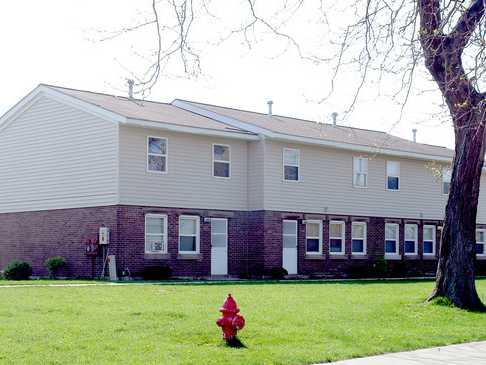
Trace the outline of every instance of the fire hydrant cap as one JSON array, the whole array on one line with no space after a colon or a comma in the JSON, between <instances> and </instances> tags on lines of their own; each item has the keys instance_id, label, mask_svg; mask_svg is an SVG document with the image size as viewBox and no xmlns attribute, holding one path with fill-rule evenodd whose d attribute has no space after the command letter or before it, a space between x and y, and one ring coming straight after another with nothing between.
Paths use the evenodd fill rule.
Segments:
<instances>
[{"instance_id":1,"label":"fire hydrant cap","mask_svg":"<svg viewBox=\"0 0 486 365\"><path fill-rule=\"evenodd\" d=\"M220 309L221 312L226 312L237 313L239 312L239 308L238 308L236 303L231 294L228 294L228 296L223 305Z\"/></svg>"}]
</instances>

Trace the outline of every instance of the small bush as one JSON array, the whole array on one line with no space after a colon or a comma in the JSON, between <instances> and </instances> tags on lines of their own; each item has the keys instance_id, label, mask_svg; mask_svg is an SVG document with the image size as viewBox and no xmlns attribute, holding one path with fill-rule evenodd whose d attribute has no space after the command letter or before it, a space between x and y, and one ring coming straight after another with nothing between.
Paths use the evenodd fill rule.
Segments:
<instances>
[{"instance_id":1,"label":"small bush","mask_svg":"<svg viewBox=\"0 0 486 365\"><path fill-rule=\"evenodd\" d=\"M374 262L373 263L371 267L371 272L372 276L376 277L381 278L388 276L389 272L388 264L384 257L380 257Z\"/></svg>"},{"instance_id":2,"label":"small bush","mask_svg":"<svg viewBox=\"0 0 486 365\"><path fill-rule=\"evenodd\" d=\"M274 279L278 280L279 279L283 279L287 274L288 276L288 272L285 268L281 267L275 267L270 270L270 272L271 278Z\"/></svg>"},{"instance_id":3,"label":"small bush","mask_svg":"<svg viewBox=\"0 0 486 365\"><path fill-rule=\"evenodd\" d=\"M3 275L4 275L5 279L10 280L28 280L32 273L32 268L30 264L26 262L16 260L12 260L8 265L4 271Z\"/></svg>"},{"instance_id":4,"label":"small bush","mask_svg":"<svg viewBox=\"0 0 486 365\"><path fill-rule=\"evenodd\" d=\"M147 280L164 280L168 279L172 276L172 272L171 268L165 265L161 265L159 266L152 266L144 268L143 274L142 274L144 279Z\"/></svg>"},{"instance_id":5,"label":"small bush","mask_svg":"<svg viewBox=\"0 0 486 365\"><path fill-rule=\"evenodd\" d=\"M56 257L51 257L45 260L44 265L44 266L49 272L49 274L51 278L55 278L59 270L66 265L66 262L64 258L59 256L54 256Z\"/></svg>"}]
</instances>

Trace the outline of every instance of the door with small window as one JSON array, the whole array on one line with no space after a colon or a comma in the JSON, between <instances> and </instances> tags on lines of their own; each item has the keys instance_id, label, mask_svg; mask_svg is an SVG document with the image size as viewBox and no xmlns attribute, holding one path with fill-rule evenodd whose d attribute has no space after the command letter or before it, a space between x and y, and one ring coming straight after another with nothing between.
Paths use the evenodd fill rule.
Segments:
<instances>
[{"instance_id":1,"label":"door with small window","mask_svg":"<svg viewBox=\"0 0 486 365\"><path fill-rule=\"evenodd\" d=\"M287 271L289 275L297 274L297 220L283 220L283 250L282 265Z\"/></svg>"},{"instance_id":2,"label":"door with small window","mask_svg":"<svg viewBox=\"0 0 486 365\"><path fill-rule=\"evenodd\" d=\"M211 275L228 275L228 220L225 218L212 218L211 221Z\"/></svg>"}]
</instances>

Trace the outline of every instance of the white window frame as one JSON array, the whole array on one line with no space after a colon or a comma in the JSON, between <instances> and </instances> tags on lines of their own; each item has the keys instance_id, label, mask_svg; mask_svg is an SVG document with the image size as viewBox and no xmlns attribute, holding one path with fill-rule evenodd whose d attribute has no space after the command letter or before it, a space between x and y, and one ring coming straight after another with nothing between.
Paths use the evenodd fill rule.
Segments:
<instances>
[{"instance_id":1,"label":"white window frame","mask_svg":"<svg viewBox=\"0 0 486 365\"><path fill-rule=\"evenodd\" d=\"M230 179L231 177L231 146L226 144L217 143L213 143L212 146L212 176L216 178L225 179ZM222 176L216 176L214 173L215 169L214 168L216 162L220 163L224 163L228 164L228 169L229 173L228 177ZM215 159L215 146L227 147L228 149L228 161Z\"/></svg>"},{"instance_id":2,"label":"white window frame","mask_svg":"<svg viewBox=\"0 0 486 365\"><path fill-rule=\"evenodd\" d=\"M401 186L401 181L400 177L401 169L400 163L399 161L391 160L387 160L386 163L386 190L391 191L399 191ZM389 177L393 177L398 179L398 189L390 189L388 183L388 179ZM398 168L398 173L397 175L393 175L389 174L388 168L389 162L390 164L394 163L397 164Z\"/></svg>"},{"instance_id":3,"label":"white window frame","mask_svg":"<svg viewBox=\"0 0 486 365\"><path fill-rule=\"evenodd\" d=\"M301 180L301 174L300 159L301 155L300 153L300 149L292 148L283 148L282 153L282 165L283 181L288 182L300 182ZM298 168L297 180L293 180L287 179L285 177L285 166L296 167ZM298 157L297 164L286 164L285 157L285 152L287 151L294 151L296 152Z\"/></svg>"},{"instance_id":4,"label":"white window frame","mask_svg":"<svg viewBox=\"0 0 486 365\"><path fill-rule=\"evenodd\" d=\"M476 244L482 244L483 246L483 254L476 254L476 256L482 257L486 257L486 241L484 241L480 243L477 242L479 241L476 241ZM478 229L476 229L476 232L483 232L483 236L486 240L486 229L482 228Z\"/></svg>"},{"instance_id":5,"label":"white window frame","mask_svg":"<svg viewBox=\"0 0 486 365\"><path fill-rule=\"evenodd\" d=\"M443 167L441 173L441 190L443 195L449 195L452 171L453 170L449 167ZM446 192L444 188L444 184L447 183L449 184L449 190ZM447 175L448 177L447 181L444 179Z\"/></svg>"},{"instance_id":6,"label":"white window frame","mask_svg":"<svg viewBox=\"0 0 486 365\"><path fill-rule=\"evenodd\" d=\"M422 238L422 251L424 256L435 256L436 254L436 234L437 234L435 225L424 225L423 228L423 233L425 232L425 229L430 228L432 228L432 253L425 253L423 248L424 246L424 241L425 243L424 237L425 235L423 234Z\"/></svg>"},{"instance_id":7,"label":"white window frame","mask_svg":"<svg viewBox=\"0 0 486 365\"><path fill-rule=\"evenodd\" d=\"M146 141L146 170L148 173L159 174L167 174L168 172L168 164L169 160L168 159L169 149L168 142L168 138L164 137L156 136L147 136ZM149 149L149 144L150 138L163 140L165 141L166 149L165 154L152 153ZM165 169L164 171L152 170L150 169L149 162L149 156L152 156L165 157Z\"/></svg>"},{"instance_id":8,"label":"white window frame","mask_svg":"<svg viewBox=\"0 0 486 365\"><path fill-rule=\"evenodd\" d=\"M145 215L144 230L144 250L146 254L164 254L168 253L168 216L165 214L161 214L149 213ZM148 233L147 226L147 218L151 218L162 219L164 220L164 225L165 231L162 235L158 234ZM147 250L147 237L150 236L163 236L165 244L165 250L157 251Z\"/></svg>"},{"instance_id":9,"label":"white window frame","mask_svg":"<svg viewBox=\"0 0 486 365\"><path fill-rule=\"evenodd\" d=\"M200 218L199 216L189 215L180 215L179 218L179 222L178 243L178 252L181 254L199 254L200 252ZM181 221L184 219L191 219L196 221L196 232L195 236L190 235L192 236L190 237L196 237L196 251L184 251L180 250L180 238L182 237L181 232Z\"/></svg>"},{"instance_id":10,"label":"white window frame","mask_svg":"<svg viewBox=\"0 0 486 365\"><path fill-rule=\"evenodd\" d=\"M329 255L341 255L345 254L345 232L346 226L344 221L338 220L331 220L329 223ZM341 251L335 252L331 252L331 240L333 239L340 239L342 243L341 247ZM331 236L331 226L333 225L338 225L342 226L341 233L341 237L333 236Z\"/></svg>"},{"instance_id":11,"label":"white window frame","mask_svg":"<svg viewBox=\"0 0 486 365\"><path fill-rule=\"evenodd\" d=\"M297 243L296 248L298 244L298 220L284 219L282 225L282 245L283 247L284 238L286 237L290 237L295 238L295 242ZM294 232L296 232L292 234L288 234L284 233L283 226L286 223L292 223L294 227Z\"/></svg>"},{"instance_id":12,"label":"white window frame","mask_svg":"<svg viewBox=\"0 0 486 365\"><path fill-rule=\"evenodd\" d=\"M352 168L353 170L352 179L353 187L358 188L368 188L368 175L369 159L368 157L358 156L353 156L353 164ZM357 181L356 176L357 174L361 174L365 175L365 185L357 185L356 183ZM354 167L359 166L359 165L358 161L362 161L360 160L366 160L366 167L365 171L359 171Z\"/></svg>"},{"instance_id":13,"label":"white window frame","mask_svg":"<svg viewBox=\"0 0 486 365\"><path fill-rule=\"evenodd\" d=\"M211 246L213 241L213 236L225 236L226 238L226 249L228 246L229 240L228 223L228 219L226 218L211 218L211 223L215 221L224 221L225 223L225 232L223 233L214 233L211 225L211 233L210 231L211 239Z\"/></svg>"},{"instance_id":14,"label":"white window frame","mask_svg":"<svg viewBox=\"0 0 486 365\"><path fill-rule=\"evenodd\" d=\"M414 223L406 223L404 229L404 245L403 249L404 255L409 256L414 256L418 254L418 224ZM407 226L415 226L415 237L413 239L407 239L406 234L407 230ZM408 253L405 251L405 247L406 241L412 241L414 242L414 252L410 253Z\"/></svg>"},{"instance_id":15,"label":"white window frame","mask_svg":"<svg viewBox=\"0 0 486 365\"><path fill-rule=\"evenodd\" d=\"M400 225L397 223L385 223L385 229L384 246L385 256L395 256L399 255L399 241ZM394 226L397 228L395 237L396 245L395 244L396 249L395 252L386 252L386 243L387 239L386 234L386 229L388 225Z\"/></svg>"},{"instance_id":16,"label":"white window frame","mask_svg":"<svg viewBox=\"0 0 486 365\"><path fill-rule=\"evenodd\" d=\"M353 223L352 221L351 234L351 251L352 255L366 255L367 253L367 224L366 222L354 221ZM353 246L352 241L356 239L357 240L363 240L363 252L361 252L353 251ZM354 226L364 226L363 230L364 236L363 238L355 238L354 235Z\"/></svg>"},{"instance_id":17,"label":"white window frame","mask_svg":"<svg viewBox=\"0 0 486 365\"><path fill-rule=\"evenodd\" d=\"M306 220L305 223L306 227L305 238L305 251L306 255L322 255L323 247L323 237L322 231L323 229L322 220ZM307 251L307 239L315 239L318 238L319 240L319 251L317 252L311 252ZM307 228L307 224L318 224L319 226L319 237L312 236L308 236Z\"/></svg>"}]
</instances>

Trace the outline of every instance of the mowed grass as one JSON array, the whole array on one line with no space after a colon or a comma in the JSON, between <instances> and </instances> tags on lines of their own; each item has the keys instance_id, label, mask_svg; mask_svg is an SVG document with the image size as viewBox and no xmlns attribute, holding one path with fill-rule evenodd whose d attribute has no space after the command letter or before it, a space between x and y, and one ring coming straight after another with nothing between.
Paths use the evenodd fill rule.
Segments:
<instances>
[{"instance_id":1,"label":"mowed grass","mask_svg":"<svg viewBox=\"0 0 486 365\"><path fill-rule=\"evenodd\" d=\"M181 285L124 285L73 287L40 287L0 288L0 364L268 364L307 364L389 352L486 339L486 315L438 305L424 304L424 299L433 287L432 281L398 282L329 282L273 284ZM215 322L219 315L218 309L230 291L236 299L247 322L239 337L247 348L228 348L221 340L220 331ZM486 300L486 280L478 280L478 288L482 297Z\"/></svg>"}]
</instances>

